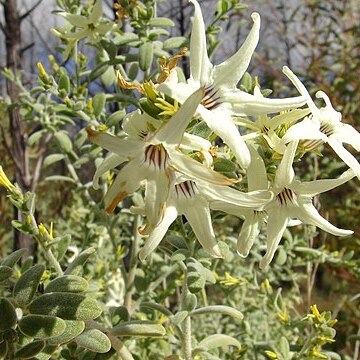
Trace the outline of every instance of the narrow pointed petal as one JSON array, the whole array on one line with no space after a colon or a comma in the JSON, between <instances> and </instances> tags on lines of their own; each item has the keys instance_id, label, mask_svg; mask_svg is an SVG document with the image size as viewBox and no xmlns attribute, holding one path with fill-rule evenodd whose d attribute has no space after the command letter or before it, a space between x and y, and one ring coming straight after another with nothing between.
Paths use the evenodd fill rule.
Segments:
<instances>
[{"instance_id":1,"label":"narrow pointed petal","mask_svg":"<svg viewBox=\"0 0 360 360\"><path fill-rule=\"evenodd\" d=\"M112 213L116 207L123 199L137 190L140 186L141 181L144 179L144 168L136 161L131 161L122 168L110 187L104 199L105 209L108 213Z\"/></svg>"},{"instance_id":2,"label":"narrow pointed petal","mask_svg":"<svg viewBox=\"0 0 360 360\"><path fill-rule=\"evenodd\" d=\"M266 168L263 160L257 151L251 146L249 146L251 157L251 161L250 165L247 170L248 184L248 191L263 190L268 189L268 182Z\"/></svg>"},{"instance_id":3,"label":"narrow pointed petal","mask_svg":"<svg viewBox=\"0 0 360 360\"><path fill-rule=\"evenodd\" d=\"M168 144L172 144L177 145L181 142L183 135L197 108L204 95L204 91L203 88L200 88L189 97L182 105L175 115L165 124L156 132L155 138L160 142L165 142Z\"/></svg>"},{"instance_id":4,"label":"narrow pointed petal","mask_svg":"<svg viewBox=\"0 0 360 360\"><path fill-rule=\"evenodd\" d=\"M147 135L149 131L149 127L155 128L155 129L159 127L162 122L153 118L146 113L142 113L138 110L134 111L127 115L123 121L122 126L123 130L128 134L130 138L135 139L143 139Z\"/></svg>"},{"instance_id":5,"label":"narrow pointed petal","mask_svg":"<svg viewBox=\"0 0 360 360\"><path fill-rule=\"evenodd\" d=\"M74 43L80 39L84 38L91 35L91 31L88 29L81 29L80 31L63 34L63 37L67 39L73 39L74 41Z\"/></svg>"},{"instance_id":6,"label":"narrow pointed petal","mask_svg":"<svg viewBox=\"0 0 360 360\"><path fill-rule=\"evenodd\" d=\"M286 123L293 122L295 122L303 118L309 114L310 113L310 109L306 108L307 109L295 109L285 112L282 113L273 117L269 122L270 126L270 128L275 130L278 127Z\"/></svg>"},{"instance_id":7,"label":"narrow pointed petal","mask_svg":"<svg viewBox=\"0 0 360 360\"><path fill-rule=\"evenodd\" d=\"M360 165L356 158L347 150L344 148L342 144L337 141L337 140L330 137L328 140L328 143L336 153L354 172L356 176L360 179Z\"/></svg>"},{"instance_id":8,"label":"narrow pointed petal","mask_svg":"<svg viewBox=\"0 0 360 360\"><path fill-rule=\"evenodd\" d=\"M239 80L241 79L249 65L252 56L254 52L259 40L260 20L260 15L257 13L253 13L251 16L254 23L252 28L246 39L240 49L231 57L221 64L214 67L213 75L214 83L218 86L225 85L231 87L235 87Z\"/></svg>"},{"instance_id":9,"label":"narrow pointed petal","mask_svg":"<svg viewBox=\"0 0 360 360\"><path fill-rule=\"evenodd\" d=\"M163 217L166 205L166 200L168 199L170 184L170 179L165 173L161 172L151 172L147 178L145 195L145 208L147 220L146 226L142 229L138 231L144 235L149 234L156 225Z\"/></svg>"},{"instance_id":10,"label":"narrow pointed petal","mask_svg":"<svg viewBox=\"0 0 360 360\"><path fill-rule=\"evenodd\" d=\"M238 129L232 120L231 115L227 112L221 109L216 109L211 111L201 106L199 109L200 114L209 127L220 137L235 154L237 160L240 166L245 169L249 166L251 159L249 150L245 142L242 138L240 134Z\"/></svg>"},{"instance_id":11,"label":"narrow pointed petal","mask_svg":"<svg viewBox=\"0 0 360 360\"><path fill-rule=\"evenodd\" d=\"M66 13L68 12L61 12L57 14L60 15L64 17L71 25L78 27L83 27L83 28L88 26L90 22L87 18L81 15Z\"/></svg>"},{"instance_id":12,"label":"narrow pointed petal","mask_svg":"<svg viewBox=\"0 0 360 360\"><path fill-rule=\"evenodd\" d=\"M206 252L207 252L212 256L218 258L223 258L220 249L217 243L212 225L212 222L209 208L206 200L197 197L192 203L187 206L183 213L188 221L194 232L198 240Z\"/></svg>"},{"instance_id":13,"label":"narrow pointed petal","mask_svg":"<svg viewBox=\"0 0 360 360\"><path fill-rule=\"evenodd\" d=\"M283 143L287 143L293 140L321 140L325 142L328 140L327 136L320 131L320 124L309 118L307 118L302 121L290 127L285 134L282 139Z\"/></svg>"},{"instance_id":14,"label":"narrow pointed petal","mask_svg":"<svg viewBox=\"0 0 360 360\"><path fill-rule=\"evenodd\" d=\"M334 137L340 142L350 144L356 151L360 151L360 133L354 128L351 125L347 124L340 124L336 129L336 130L335 134L330 137Z\"/></svg>"},{"instance_id":15,"label":"narrow pointed petal","mask_svg":"<svg viewBox=\"0 0 360 360\"><path fill-rule=\"evenodd\" d=\"M269 215L267 223L267 249L266 253L260 262L260 268L263 269L269 265L273 258L279 244L286 228L288 220L288 217L286 213L286 207L277 211L272 211Z\"/></svg>"},{"instance_id":16,"label":"narrow pointed petal","mask_svg":"<svg viewBox=\"0 0 360 360\"><path fill-rule=\"evenodd\" d=\"M306 97L306 101L308 106L313 114L317 116L319 114L319 110L313 101L310 95L305 87L301 82L297 76L286 66L283 67L283 72L289 79L293 84L302 96Z\"/></svg>"},{"instance_id":17,"label":"narrow pointed petal","mask_svg":"<svg viewBox=\"0 0 360 360\"><path fill-rule=\"evenodd\" d=\"M101 163L96 170L96 171L93 178L93 185L94 189L98 189L99 187L99 180L102 175L111 169L128 160L123 157L116 154L110 153Z\"/></svg>"},{"instance_id":18,"label":"narrow pointed petal","mask_svg":"<svg viewBox=\"0 0 360 360\"><path fill-rule=\"evenodd\" d=\"M318 180L300 183L295 185L293 189L297 194L301 195L305 195L313 197L314 196L333 189L347 182L352 179L355 175L354 170L350 169L345 172L337 179L330 179Z\"/></svg>"},{"instance_id":19,"label":"narrow pointed petal","mask_svg":"<svg viewBox=\"0 0 360 360\"><path fill-rule=\"evenodd\" d=\"M144 142L127 138L120 138L116 136L106 133L96 131L90 128L87 128L88 138L91 142L101 147L118 155L126 158L130 158L138 155L140 151L142 151L144 147Z\"/></svg>"},{"instance_id":20,"label":"narrow pointed petal","mask_svg":"<svg viewBox=\"0 0 360 360\"><path fill-rule=\"evenodd\" d=\"M200 151L207 151L211 148L212 144L207 140L203 138L202 137L187 133L184 133L180 146L182 149Z\"/></svg>"},{"instance_id":21,"label":"narrow pointed petal","mask_svg":"<svg viewBox=\"0 0 360 360\"><path fill-rule=\"evenodd\" d=\"M312 205L311 200L306 199L303 203L301 207L297 209L297 217L305 224L313 225L318 227L323 230L336 236L345 236L353 234L353 231L349 230L341 229L337 228L319 214L315 207Z\"/></svg>"},{"instance_id":22,"label":"narrow pointed petal","mask_svg":"<svg viewBox=\"0 0 360 360\"><path fill-rule=\"evenodd\" d=\"M250 216L246 217L246 218L241 228L238 239L237 244L237 251L239 255L243 257L247 257L249 253L251 248L258 237L260 232L260 225L259 221L260 219L257 213L253 212Z\"/></svg>"},{"instance_id":23,"label":"narrow pointed petal","mask_svg":"<svg viewBox=\"0 0 360 360\"><path fill-rule=\"evenodd\" d=\"M197 83L196 86L186 83L181 83L173 84L163 83L159 85L158 84L157 90L173 98L179 102L179 103L183 104L189 96L189 94L191 94L196 90L199 88Z\"/></svg>"},{"instance_id":24,"label":"narrow pointed petal","mask_svg":"<svg viewBox=\"0 0 360 360\"><path fill-rule=\"evenodd\" d=\"M151 254L156 248L158 246L165 235L169 227L175 220L178 214L177 210L174 206L170 206L166 208L162 221L154 228L154 229L148 238L145 242L145 245L141 249L139 253L139 258L142 263L145 260L147 256Z\"/></svg>"},{"instance_id":25,"label":"narrow pointed petal","mask_svg":"<svg viewBox=\"0 0 360 360\"><path fill-rule=\"evenodd\" d=\"M242 207L247 207L257 209L262 207L272 200L272 193L268 190L245 193L234 189L227 186L222 186L214 185L206 186L205 184L201 186L201 192L206 196L209 201L218 201L233 204Z\"/></svg>"},{"instance_id":26,"label":"narrow pointed petal","mask_svg":"<svg viewBox=\"0 0 360 360\"><path fill-rule=\"evenodd\" d=\"M102 0L96 0L91 13L89 17L89 22L93 24L97 22L101 19L103 12L103 7Z\"/></svg>"},{"instance_id":27,"label":"narrow pointed petal","mask_svg":"<svg viewBox=\"0 0 360 360\"><path fill-rule=\"evenodd\" d=\"M245 217L250 216L253 211L254 210L245 207L241 207L237 205L232 204L221 201L211 201L209 204L211 209L214 210L221 211L227 214L228 214L242 218L247 218Z\"/></svg>"},{"instance_id":28,"label":"narrow pointed petal","mask_svg":"<svg viewBox=\"0 0 360 360\"><path fill-rule=\"evenodd\" d=\"M282 99L274 99L255 96L244 92L239 90L240 91L235 91L231 94L227 94L226 100L232 104L232 109L235 115L258 115L276 113L283 111L292 109L303 106L306 102L306 98L302 96L295 97Z\"/></svg>"},{"instance_id":29,"label":"narrow pointed petal","mask_svg":"<svg viewBox=\"0 0 360 360\"><path fill-rule=\"evenodd\" d=\"M238 180L234 179L230 179L223 175L210 169L204 165L183 154L180 151L175 150L171 151L168 151L172 167L176 170L185 175L191 180L198 181L199 179L205 181L215 184L228 185L236 183Z\"/></svg>"},{"instance_id":30,"label":"narrow pointed petal","mask_svg":"<svg viewBox=\"0 0 360 360\"><path fill-rule=\"evenodd\" d=\"M295 175L292 165L295 157L296 151L298 145L298 141L293 141L288 144L281 161L276 172L274 183L274 188L283 189L289 186L293 180Z\"/></svg>"},{"instance_id":31,"label":"narrow pointed petal","mask_svg":"<svg viewBox=\"0 0 360 360\"><path fill-rule=\"evenodd\" d=\"M193 19L192 29L190 41L190 65L191 77L196 81L200 82L200 86L206 86L208 81L210 72L212 68L212 65L208 57L207 51L206 36L206 31L204 22L200 6L196 0L189 0L194 5L195 9L195 13Z\"/></svg>"}]
</instances>

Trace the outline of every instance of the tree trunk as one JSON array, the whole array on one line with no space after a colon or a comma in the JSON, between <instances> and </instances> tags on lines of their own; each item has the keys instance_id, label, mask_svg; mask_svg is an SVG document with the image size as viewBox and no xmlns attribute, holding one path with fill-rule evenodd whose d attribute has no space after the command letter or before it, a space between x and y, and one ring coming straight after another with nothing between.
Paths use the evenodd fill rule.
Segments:
<instances>
[{"instance_id":1,"label":"tree trunk","mask_svg":"<svg viewBox=\"0 0 360 360\"><path fill-rule=\"evenodd\" d=\"M15 176L16 181L21 188L25 191L29 190L31 186L31 178L29 170L29 159L27 149L27 137L24 131L22 122L20 116L19 110L16 106L8 109L11 135L11 156L14 162ZM21 18L17 8L17 0L5 0L3 3L5 23L3 29L5 35L7 58L7 67L15 73L22 68L21 59ZM35 245L31 237L21 233L15 230L14 240L14 245L15 249L24 248L28 248L32 255L35 250ZM16 85L11 81L7 80L7 92L12 104L16 104L19 94L19 90ZM17 219L21 220L21 213L15 208Z\"/></svg>"}]
</instances>

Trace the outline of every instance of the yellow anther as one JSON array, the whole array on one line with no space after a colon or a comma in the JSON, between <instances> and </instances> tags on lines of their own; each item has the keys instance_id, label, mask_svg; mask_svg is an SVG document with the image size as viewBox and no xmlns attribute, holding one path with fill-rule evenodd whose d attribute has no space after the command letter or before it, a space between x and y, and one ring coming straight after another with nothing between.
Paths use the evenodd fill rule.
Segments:
<instances>
[{"instance_id":1,"label":"yellow anther","mask_svg":"<svg viewBox=\"0 0 360 360\"><path fill-rule=\"evenodd\" d=\"M159 97L157 98L156 99L154 105L160 109L161 110L163 110L159 115L163 116L167 115L168 116L172 116L178 111L179 107L178 101L174 100L174 104L172 104L166 101L165 99Z\"/></svg>"},{"instance_id":2,"label":"yellow anther","mask_svg":"<svg viewBox=\"0 0 360 360\"><path fill-rule=\"evenodd\" d=\"M2 166L0 166L0 186L4 187L8 191L13 193L16 188L10 181L7 177L3 170Z\"/></svg>"},{"instance_id":3,"label":"yellow anther","mask_svg":"<svg viewBox=\"0 0 360 360\"><path fill-rule=\"evenodd\" d=\"M281 321L285 324L289 324L290 322L290 320L288 312L286 308L283 308L285 309L277 314L277 315Z\"/></svg>"},{"instance_id":4,"label":"yellow anther","mask_svg":"<svg viewBox=\"0 0 360 360\"><path fill-rule=\"evenodd\" d=\"M265 351L265 353L268 358L273 360L278 359L278 357L276 353L272 351L267 351L269 350Z\"/></svg>"},{"instance_id":5,"label":"yellow anther","mask_svg":"<svg viewBox=\"0 0 360 360\"><path fill-rule=\"evenodd\" d=\"M42 62L38 62L37 65L38 70L41 78L42 78L46 79L48 76L48 75L45 70L42 64L40 63Z\"/></svg>"},{"instance_id":6,"label":"yellow anther","mask_svg":"<svg viewBox=\"0 0 360 360\"><path fill-rule=\"evenodd\" d=\"M226 286L242 285L244 282L243 280L236 278L231 275L227 272L225 272L225 278L221 280L220 279L220 283Z\"/></svg>"},{"instance_id":7,"label":"yellow anther","mask_svg":"<svg viewBox=\"0 0 360 360\"><path fill-rule=\"evenodd\" d=\"M156 101L157 96L158 98L158 93L156 90L156 88L153 82L151 80L143 83L143 85L142 85L148 99L152 101L152 102Z\"/></svg>"}]
</instances>

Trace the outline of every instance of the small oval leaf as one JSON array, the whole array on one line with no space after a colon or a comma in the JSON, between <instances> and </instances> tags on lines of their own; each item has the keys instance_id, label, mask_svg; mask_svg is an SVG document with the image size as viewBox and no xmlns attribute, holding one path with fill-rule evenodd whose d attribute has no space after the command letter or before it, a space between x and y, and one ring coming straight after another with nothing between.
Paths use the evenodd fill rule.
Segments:
<instances>
[{"instance_id":1,"label":"small oval leaf","mask_svg":"<svg viewBox=\"0 0 360 360\"><path fill-rule=\"evenodd\" d=\"M241 345L238 340L230 336L221 334L215 334L207 337L200 342L194 350L194 354L198 352L206 351L211 350L215 348L229 346L234 346L241 349Z\"/></svg>"},{"instance_id":2,"label":"small oval leaf","mask_svg":"<svg viewBox=\"0 0 360 360\"><path fill-rule=\"evenodd\" d=\"M55 139L57 140L59 145L62 150L66 152L70 152L72 149L72 142L67 133L63 131L59 131L54 134Z\"/></svg>"},{"instance_id":3,"label":"small oval leaf","mask_svg":"<svg viewBox=\"0 0 360 360\"><path fill-rule=\"evenodd\" d=\"M82 273L83 271L83 266L87 261L91 255L95 253L95 249L96 248L90 247L79 254L74 260L68 267L64 273L64 275L70 275L68 274L78 275Z\"/></svg>"},{"instance_id":4,"label":"small oval leaf","mask_svg":"<svg viewBox=\"0 0 360 360\"><path fill-rule=\"evenodd\" d=\"M42 315L27 315L22 318L19 323L19 327L22 333L30 337L42 339L46 339L61 335L65 330L66 326L65 321L59 318L54 316Z\"/></svg>"},{"instance_id":5,"label":"small oval leaf","mask_svg":"<svg viewBox=\"0 0 360 360\"><path fill-rule=\"evenodd\" d=\"M0 266L0 282L6 280L11 277L13 270L11 267L7 266Z\"/></svg>"},{"instance_id":6,"label":"small oval leaf","mask_svg":"<svg viewBox=\"0 0 360 360\"><path fill-rule=\"evenodd\" d=\"M91 320L99 316L102 312L101 308L95 300L79 294L59 292L55 292L53 293L45 294L35 299L29 306L29 311L34 314L46 314L60 317L65 320Z\"/></svg>"},{"instance_id":7,"label":"small oval leaf","mask_svg":"<svg viewBox=\"0 0 360 360\"><path fill-rule=\"evenodd\" d=\"M45 270L44 265L39 264L32 267L22 274L19 279L14 286L13 295L17 304L21 307L25 306L30 303L38 287L41 278Z\"/></svg>"},{"instance_id":8,"label":"small oval leaf","mask_svg":"<svg viewBox=\"0 0 360 360\"><path fill-rule=\"evenodd\" d=\"M52 338L47 341L51 345L58 345L66 343L70 341L83 332L85 328L85 324L83 321L67 320L65 322L66 326L65 331L60 335Z\"/></svg>"},{"instance_id":9,"label":"small oval leaf","mask_svg":"<svg viewBox=\"0 0 360 360\"><path fill-rule=\"evenodd\" d=\"M155 337L164 336L166 332L165 328L160 324L149 321L131 321L122 323L114 327L109 331L112 335L117 336L138 336Z\"/></svg>"},{"instance_id":10,"label":"small oval leaf","mask_svg":"<svg viewBox=\"0 0 360 360\"><path fill-rule=\"evenodd\" d=\"M0 264L3 266L13 267L28 250L23 248L13 252L4 258Z\"/></svg>"},{"instance_id":11,"label":"small oval leaf","mask_svg":"<svg viewBox=\"0 0 360 360\"><path fill-rule=\"evenodd\" d=\"M77 293L86 291L88 288L88 282L83 278L78 276L72 275L63 275L65 276L58 277L53 280L47 285L45 289L45 293L56 292L66 292Z\"/></svg>"},{"instance_id":12,"label":"small oval leaf","mask_svg":"<svg viewBox=\"0 0 360 360\"><path fill-rule=\"evenodd\" d=\"M7 298L0 298L0 310L1 316L0 327L0 331L4 331L9 329L13 327L16 323L17 318L14 306L11 303Z\"/></svg>"},{"instance_id":13,"label":"small oval leaf","mask_svg":"<svg viewBox=\"0 0 360 360\"><path fill-rule=\"evenodd\" d=\"M93 108L94 114L95 116L99 116L105 106L106 100L105 94L101 92L101 93L96 94L93 99Z\"/></svg>"},{"instance_id":14,"label":"small oval leaf","mask_svg":"<svg viewBox=\"0 0 360 360\"><path fill-rule=\"evenodd\" d=\"M151 67L153 60L153 44L150 42L146 42L141 45L139 49L139 63L140 69L144 71L148 71Z\"/></svg>"},{"instance_id":15,"label":"small oval leaf","mask_svg":"<svg viewBox=\"0 0 360 360\"><path fill-rule=\"evenodd\" d=\"M243 318L243 314L239 311L233 308L228 306L218 305L212 305L214 306L209 306L200 308L192 311L190 315L210 314L214 314L214 313L226 315L230 316L237 319L242 320Z\"/></svg>"},{"instance_id":16,"label":"small oval leaf","mask_svg":"<svg viewBox=\"0 0 360 360\"><path fill-rule=\"evenodd\" d=\"M15 358L26 359L30 359L32 358L40 352L42 351L45 346L45 342L41 340L36 340L26 345L15 352Z\"/></svg>"},{"instance_id":17,"label":"small oval leaf","mask_svg":"<svg viewBox=\"0 0 360 360\"><path fill-rule=\"evenodd\" d=\"M43 166L46 167L52 164L62 160L65 158L65 155L61 154L51 154L44 159Z\"/></svg>"},{"instance_id":18,"label":"small oval leaf","mask_svg":"<svg viewBox=\"0 0 360 360\"><path fill-rule=\"evenodd\" d=\"M80 346L90 350L97 353L104 353L108 352L111 348L111 343L109 339L105 334L100 331L96 329L90 329L85 331L81 334L75 338L75 342Z\"/></svg>"}]
</instances>

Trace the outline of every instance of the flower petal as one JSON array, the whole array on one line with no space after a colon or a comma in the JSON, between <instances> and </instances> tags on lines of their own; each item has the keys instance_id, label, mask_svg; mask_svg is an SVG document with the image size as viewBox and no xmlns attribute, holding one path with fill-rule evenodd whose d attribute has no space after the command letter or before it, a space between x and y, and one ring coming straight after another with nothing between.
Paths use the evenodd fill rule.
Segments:
<instances>
[{"instance_id":1,"label":"flower petal","mask_svg":"<svg viewBox=\"0 0 360 360\"><path fill-rule=\"evenodd\" d=\"M212 225L212 223L209 206L206 200L199 197L196 197L193 201L189 202L189 206L185 207L183 212L185 216L193 230L195 235L202 246L206 252L207 252L212 256L218 258L223 258L220 249L217 243Z\"/></svg>"},{"instance_id":2,"label":"flower petal","mask_svg":"<svg viewBox=\"0 0 360 360\"><path fill-rule=\"evenodd\" d=\"M279 211L271 211L269 214L267 224L267 249L266 253L260 262L260 268L263 269L269 265L273 258L287 225L288 221L287 208L279 208Z\"/></svg>"},{"instance_id":3,"label":"flower petal","mask_svg":"<svg viewBox=\"0 0 360 360\"><path fill-rule=\"evenodd\" d=\"M151 254L156 248L159 244L165 235L169 227L175 220L178 214L177 210L174 206L170 206L165 209L163 219L157 225L151 233L147 240L146 239L145 244L141 249L139 253L139 258L142 263L147 256Z\"/></svg>"},{"instance_id":4,"label":"flower petal","mask_svg":"<svg viewBox=\"0 0 360 360\"><path fill-rule=\"evenodd\" d=\"M90 14L89 18L89 22L93 24L99 21L102 16L103 12L103 7L102 0L96 0L96 1Z\"/></svg>"},{"instance_id":5,"label":"flower petal","mask_svg":"<svg viewBox=\"0 0 360 360\"><path fill-rule=\"evenodd\" d=\"M206 139L202 138L202 137L187 133L184 133L184 135L180 145L181 148L187 150L203 151L207 151L211 148L212 144Z\"/></svg>"},{"instance_id":6,"label":"flower petal","mask_svg":"<svg viewBox=\"0 0 360 360\"><path fill-rule=\"evenodd\" d=\"M99 180L102 175L111 169L128 160L123 157L116 154L110 153L101 163L97 168L93 178L93 185L94 189L98 189L99 187Z\"/></svg>"},{"instance_id":7,"label":"flower petal","mask_svg":"<svg viewBox=\"0 0 360 360\"><path fill-rule=\"evenodd\" d=\"M356 176L360 179L360 165L356 158L347 150L346 150L340 142L335 139L329 136L328 143L336 153L354 172Z\"/></svg>"},{"instance_id":8,"label":"flower petal","mask_svg":"<svg viewBox=\"0 0 360 360\"><path fill-rule=\"evenodd\" d=\"M196 81L200 82L200 86L206 86L209 79L210 72L212 69L212 65L208 57L207 50L206 37L206 33L205 26L200 6L196 0L189 0L194 5L195 9L195 13L193 19L191 36L190 41L190 63L191 77Z\"/></svg>"},{"instance_id":9,"label":"flower petal","mask_svg":"<svg viewBox=\"0 0 360 360\"><path fill-rule=\"evenodd\" d=\"M128 134L130 138L137 139L143 139L147 135L149 131L149 126L156 129L161 125L161 121L155 119L145 113L141 113L138 109L128 114L124 119L122 125L123 130Z\"/></svg>"},{"instance_id":10,"label":"flower petal","mask_svg":"<svg viewBox=\"0 0 360 360\"><path fill-rule=\"evenodd\" d=\"M337 126L334 134L329 137L333 138L332 137L336 138L339 142L350 144L352 147L358 151L360 151L360 133L354 128L351 125L347 124L342 124L342 123Z\"/></svg>"},{"instance_id":11,"label":"flower petal","mask_svg":"<svg viewBox=\"0 0 360 360\"><path fill-rule=\"evenodd\" d=\"M315 116L319 116L319 110L313 101L310 95L305 87L301 82L297 76L286 66L283 67L283 72L289 79L297 89L301 95L305 97L306 99L307 104L311 111Z\"/></svg>"},{"instance_id":12,"label":"flower petal","mask_svg":"<svg viewBox=\"0 0 360 360\"><path fill-rule=\"evenodd\" d=\"M296 152L297 147L298 145L298 141L291 141L287 146L282 159L277 169L274 182L274 188L281 190L285 188L290 186L295 176L294 171L292 166Z\"/></svg>"},{"instance_id":13,"label":"flower petal","mask_svg":"<svg viewBox=\"0 0 360 360\"><path fill-rule=\"evenodd\" d=\"M181 173L187 175L188 179L196 181L200 180L207 181L214 184L227 185L233 184L237 182L237 179L230 179L219 173L214 171L209 168L186 155L182 154L180 151L176 150L169 151L170 149L167 150L170 158L171 164L173 168Z\"/></svg>"},{"instance_id":14,"label":"flower petal","mask_svg":"<svg viewBox=\"0 0 360 360\"><path fill-rule=\"evenodd\" d=\"M121 201L130 194L136 191L140 186L141 181L145 178L144 167L137 161L132 160L122 168L113 182L104 198L105 209L108 213L112 213L119 202Z\"/></svg>"},{"instance_id":15,"label":"flower petal","mask_svg":"<svg viewBox=\"0 0 360 360\"><path fill-rule=\"evenodd\" d=\"M60 15L64 17L70 24L77 27L86 28L90 23L90 22L85 16L74 14L69 13L65 12L61 12L57 14Z\"/></svg>"},{"instance_id":16,"label":"flower petal","mask_svg":"<svg viewBox=\"0 0 360 360\"><path fill-rule=\"evenodd\" d=\"M309 118L307 118L302 121L290 127L285 134L282 139L283 143L287 143L293 140L321 140L327 143L327 136L320 131L320 124Z\"/></svg>"},{"instance_id":17,"label":"flower petal","mask_svg":"<svg viewBox=\"0 0 360 360\"><path fill-rule=\"evenodd\" d=\"M232 104L232 109L235 115L258 115L276 113L287 110L303 106L306 102L306 98L302 96L280 99L275 99L260 97L238 90L233 92L226 95L226 100Z\"/></svg>"},{"instance_id":18,"label":"flower petal","mask_svg":"<svg viewBox=\"0 0 360 360\"><path fill-rule=\"evenodd\" d=\"M235 87L239 80L241 79L249 65L252 56L254 52L259 40L260 20L260 15L257 13L253 13L251 16L254 22L253 26L251 30L243 44L237 52L231 57L221 64L214 67L213 74L214 84L217 86L226 85L224 86Z\"/></svg>"},{"instance_id":19,"label":"flower petal","mask_svg":"<svg viewBox=\"0 0 360 360\"><path fill-rule=\"evenodd\" d=\"M168 144L172 144L177 145L180 143L182 138L185 131L204 95L204 91L202 87L196 91L184 102L180 108L173 117L156 132L155 138L160 142L165 142Z\"/></svg>"},{"instance_id":20,"label":"flower petal","mask_svg":"<svg viewBox=\"0 0 360 360\"><path fill-rule=\"evenodd\" d=\"M138 231L144 235L149 234L156 225L163 217L166 205L166 200L168 199L170 184L170 177L163 173L164 172L151 171L147 178L145 196L145 209L147 220L146 226L142 229Z\"/></svg>"},{"instance_id":21,"label":"flower petal","mask_svg":"<svg viewBox=\"0 0 360 360\"><path fill-rule=\"evenodd\" d=\"M220 108L211 111L200 105L199 110L202 117L209 127L220 137L235 154L237 160L240 165L241 166L246 169L250 163L250 153L248 148L245 142L242 138L240 134L238 129L232 120L230 113L227 112Z\"/></svg>"},{"instance_id":22,"label":"flower petal","mask_svg":"<svg viewBox=\"0 0 360 360\"><path fill-rule=\"evenodd\" d=\"M107 150L126 158L131 158L139 154L139 152L143 150L144 144L142 141L125 138L120 138L116 136L106 133L96 131L90 128L87 128L88 138L91 142Z\"/></svg>"},{"instance_id":23,"label":"flower petal","mask_svg":"<svg viewBox=\"0 0 360 360\"><path fill-rule=\"evenodd\" d=\"M258 237L260 232L260 222L261 218L256 212L252 212L252 214L246 217L240 231L237 243L237 251L239 255L243 257L247 257L251 248Z\"/></svg>"},{"instance_id":24,"label":"flower petal","mask_svg":"<svg viewBox=\"0 0 360 360\"><path fill-rule=\"evenodd\" d=\"M302 199L301 207L297 208L297 212L296 217L302 221L305 224L313 225L318 227L323 230L336 236L345 236L353 234L353 231L350 230L340 229L331 224L331 223L321 216L311 202L311 199Z\"/></svg>"},{"instance_id":25,"label":"flower petal","mask_svg":"<svg viewBox=\"0 0 360 360\"><path fill-rule=\"evenodd\" d=\"M257 151L251 146L249 146L251 157L251 161L250 165L247 170L248 184L248 191L263 190L268 189L268 180L265 165L263 160Z\"/></svg>"},{"instance_id":26,"label":"flower petal","mask_svg":"<svg viewBox=\"0 0 360 360\"><path fill-rule=\"evenodd\" d=\"M299 183L294 185L293 189L297 194L310 196L312 197L316 195L333 189L343 184L352 179L356 175L351 168L345 172L337 179L328 179L311 181Z\"/></svg>"}]
</instances>

